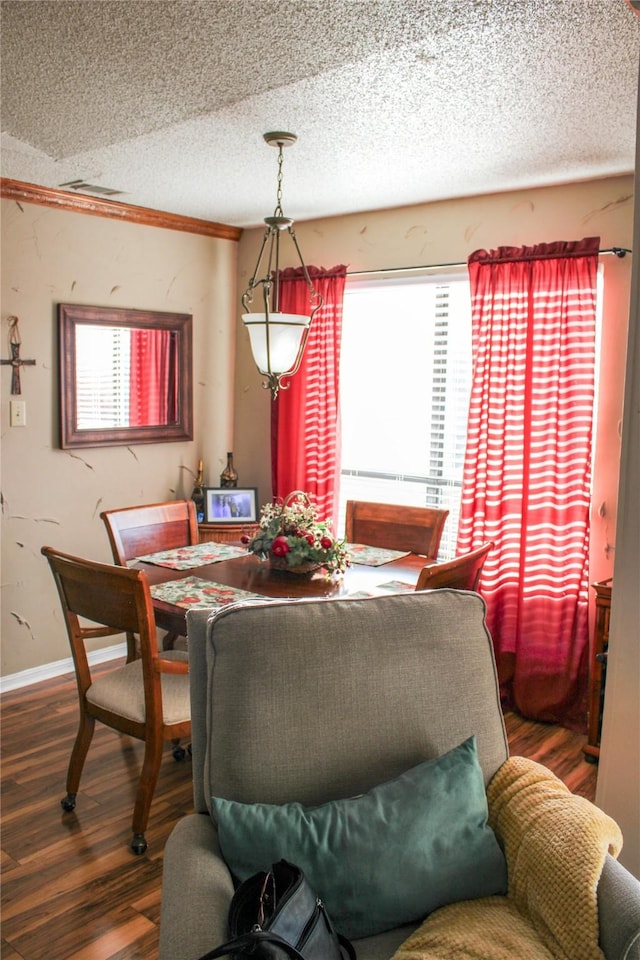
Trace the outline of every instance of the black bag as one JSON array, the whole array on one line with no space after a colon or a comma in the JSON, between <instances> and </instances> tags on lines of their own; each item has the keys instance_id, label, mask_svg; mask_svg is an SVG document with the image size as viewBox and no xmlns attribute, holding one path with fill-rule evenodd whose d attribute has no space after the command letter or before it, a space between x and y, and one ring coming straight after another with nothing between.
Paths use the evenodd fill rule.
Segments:
<instances>
[{"instance_id":1,"label":"black bag","mask_svg":"<svg viewBox=\"0 0 640 960\"><path fill-rule=\"evenodd\" d=\"M347 939L336 933L322 901L314 893L300 868L284 860L279 860L269 871L258 873L244 881L237 889L231 901L228 920L230 940L205 954L199 960L214 960L227 954L239 957L251 957L259 960L355 960L355 950Z\"/></svg>"}]
</instances>

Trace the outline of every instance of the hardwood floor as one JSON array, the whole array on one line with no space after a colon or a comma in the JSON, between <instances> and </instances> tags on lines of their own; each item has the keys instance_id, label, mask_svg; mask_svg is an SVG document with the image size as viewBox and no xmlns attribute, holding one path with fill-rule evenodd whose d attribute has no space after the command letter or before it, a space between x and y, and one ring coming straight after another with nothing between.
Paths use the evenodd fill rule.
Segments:
<instances>
[{"instance_id":1,"label":"hardwood floor","mask_svg":"<svg viewBox=\"0 0 640 960\"><path fill-rule=\"evenodd\" d=\"M142 757L142 745L97 724L95 737L86 763L75 812L65 815L58 802L65 792L66 770L77 721L75 680L70 675L5 694L1 699L2 735L2 924L0 945L2 960L152 960L157 957L163 846L176 820L192 810L191 761L175 762L167 745L147 830L148 850L142 857L135 857L128 848L134 794ZM528 756L552 768L575 793L594 799L597 767L583 760L584 737L558 727L533 723L510 714L506 717L511 753Z\"/></svg>"},{"instance_id":2,"label":"hardwood floor","mask_svg":"<svg viewBox=\"0 0 640 960\"><path fill-rule=\"evenodd\" d=\"M586 735L582 735L554 725L532 722L509 712L505 718L511 756L524 756L544 765L554 772L569 788L572 792L593 802L595 798L598 765L585 761L582 748L586 742Z\"/></svg>"}]
</instances>

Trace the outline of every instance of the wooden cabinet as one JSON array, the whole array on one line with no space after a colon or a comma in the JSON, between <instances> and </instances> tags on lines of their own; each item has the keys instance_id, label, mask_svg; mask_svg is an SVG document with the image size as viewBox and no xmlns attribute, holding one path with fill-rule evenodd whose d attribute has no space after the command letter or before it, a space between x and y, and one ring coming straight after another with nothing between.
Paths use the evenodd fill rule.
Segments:
<instances>
[{"instance_id":1,"label":"wooden cabinet","mask_svg":"<svg viewBox=\"0 0 640 960\"><path fill-rule=\"evenodd\" d=\"M612 580L608 579L591 585L595 592L595 625L593 646L591 652L590 663L587 743L583 749L586 759L591 762L597 762L599 755L606 676L609 635L609 628Z\"/></svg>"},{"instance_id":2,"label":"wooden cabinet","mask_svg":"<svg viewBox=\"0 0 640 960\"><path fill-rule=\"evenodd\" d=\"M226 543L230 542L235 543L240 542L241 536L246 535L252 538L258 529L258 524L245 522L235 523L199 523L199 543L212 541Z\"/></svg>"}]
</instances>

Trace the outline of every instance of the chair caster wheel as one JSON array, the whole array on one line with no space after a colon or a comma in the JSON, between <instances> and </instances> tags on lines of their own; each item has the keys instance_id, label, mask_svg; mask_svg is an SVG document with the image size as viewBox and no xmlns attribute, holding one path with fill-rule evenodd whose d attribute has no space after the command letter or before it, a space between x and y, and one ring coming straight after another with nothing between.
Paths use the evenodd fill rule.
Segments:
<instances>
[{"instance_id":1,"label":"chair caster wheel","mask_svg":"<svg viewBox=\"0 0 640 960\"><path fill-rule=\"evenodd\" d=\"M64 811L69 812L74 811L76 804L76 793L68 793L60 802L62 807Z\"/></svg>"},{"instance_id":2,"label":"chair caster wheel","mask_svg":"<svg viewBox=\"0 0 640 960\"><path fill-rule=\"evenodd\" d=\"M176 761L180 761L184 759L186 754L184 748L180 746L175 746L172 752L173 757Z\"/></svg>"},{"instance_id":3,"label":"chair caster wheel","mask_svg":"<svg viewBox=\"0 0 640 960\"><path fill-rule=\"evenodd\" d=\"M147 843L145 839L144 834L134 834L131 843L131 849L136 855L140 855L144 854L147 849Z\"/></svg>"}]
</instances>

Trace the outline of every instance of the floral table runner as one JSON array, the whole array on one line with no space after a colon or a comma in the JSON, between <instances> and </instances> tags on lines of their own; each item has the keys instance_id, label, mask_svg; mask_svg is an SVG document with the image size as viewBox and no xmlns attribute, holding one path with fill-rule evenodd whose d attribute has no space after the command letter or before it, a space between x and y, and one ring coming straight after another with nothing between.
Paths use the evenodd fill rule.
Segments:
<instances>
[{"instance_id":1,"label":"floral table runner","mask_svg":"<svg viewBox=\"0 0 640 960\"><path fill-rule=\"evenodd\" d=\"M380 595L379 591L387 591L395 593L410 592L415 592L415 587L411 584L403 581L393 580L384 583L378 584L370 590L359 590L345 595L345 599L355 599L376 597Z\"/></svg>"},{"instance_id":2,"label":"floral table runner","mask_svg":"<svg viewBox=\"0 0 640 960\"><path fill-rule=\"evenodd\" d=\"M177 570L183 570L237 557L246 555L247 551L245 547L215 542L207 542L195 545L183 547L141 556L136 558L137 560Z\"/></svg>"},{"instance_id":3,"label":"floral table runner","mask_svg":"<svg viewBox=\"0 0 640 960\"><path fill-rule=\"evenodd\" d=\"M153 598L181 607L189 609L204 608L214 608L246 599L257 599L266 600L264 596L230 586L216 583L195 577L187 577L181 579L150 586L150 592Z\"/></svg>"},{"instance_id":4,"label":"floral table runner","mask_svg":"<svg viewBox=\"0 0 640 960\"><path fill-rule=\"evenodd\" d=\"M393 592L415 592L415 585L402 581L396 580L392 580L378 585L378 589L381 589Z\"/></svg>"},{"instance_id":5,"label":"floral table runner","mask_svg":"<svg viewBox=\"0 0 640 960\"><path fill-rule=\"evenodd\" d=\"M355 543L348 543L347 548L351 556L351 563L360 564L371 566L378 566L409 555L411 551L401 551Z\"/></svg>"}]
</instances>

